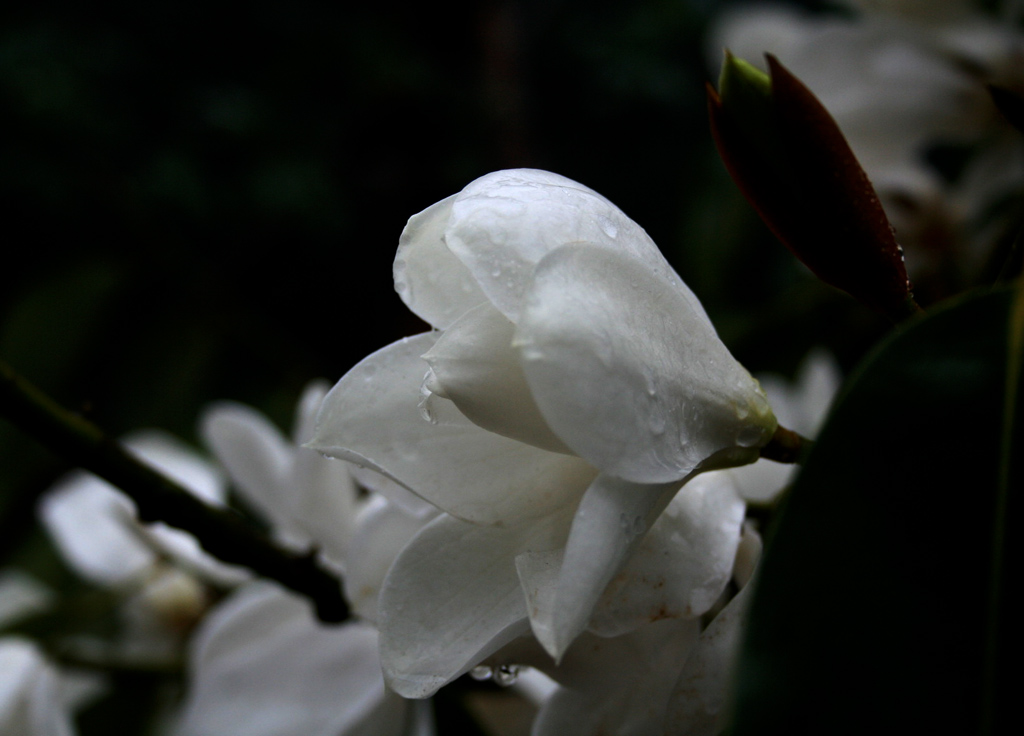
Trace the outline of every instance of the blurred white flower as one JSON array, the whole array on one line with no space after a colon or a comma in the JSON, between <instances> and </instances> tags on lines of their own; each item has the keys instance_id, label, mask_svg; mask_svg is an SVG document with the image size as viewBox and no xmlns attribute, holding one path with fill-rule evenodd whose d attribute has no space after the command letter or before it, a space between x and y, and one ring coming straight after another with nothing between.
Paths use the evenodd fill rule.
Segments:
<instances>
[{"instance_id":1,"label":"blurred white flower","mask_svg":"<svg viewBox=\"0 0 1024 736\"><path fill-rule=\"evenodd\" d=\"M586 627L602 595L684 483L705 470L752 462L775 429L775 420L761 389L719 340L702 307L643 230L603 197L574 181L543 171L515 170L489 174L409 220L395 260L395 286L409 308L438 330L400 341L368 357L345 376L326 398L311 447L377 470L448 513L429 524L395 562L379 603L383 663L389 684L404 696L423 697L531 627L544 648L557 659ZM736 498L678 515L682 526L726 528L722 549L694 549L693 558L732 560L743 506ZM685 568L675 570L680 580L690 580Z\"/></svg>"},{"instance_id":2,"label":"blurred white flower","mask_svg":"<svg viewBox=\"0 0 1024 736\"><path fill-rule=\"evenodd\" d=\"M256 581L239 589L209 613L200 626L190 646L188 694L180 721L173 733L177 736L288 736L295 733L305 736L400 736L429 736L433 731L429 703L405 700L385 689L380 667L376 630L368 623L352 621L339 626L319 623L308 601L269 582Z\"/></svg>"},{"instance_id":3,"label":"blurred white flower","mask_svg":"<svg viewBox=\"0 0 1024 736\"><path fill-rule=\"evenodd\" d=\"M406 511L376 494L361 492L350 475L348 465L299 446L310 435L314 415L326 391L326 386L315 382L306 389L298 407L294 442L287 439L264 416L244 405L224 402L211 407L202 417L201 432L219 461L223 462L243 499L264 516L276 538L298 549L319 549L328 563L344 573L346 596L359 619L339 626L320 623L307 600L264 580L240 588L206 616L190 643L188 692L175 733L179 736L280 736L296 733L312 736L353 736L357 734L427 736L434 733L428 704L407 701L385 690L373 621L381 582L396 554L436 510L425 515Z\"/></svg>"},{"instance_id":4,"label":"blurred white flower","mask_svg":"<svg viewBox=\"0 0 1024 736\"><path fill-rule=\"evenodd\" d=\"M1020 90L1024 84L1024 36L1016 25L986 13L970 0L847 0L855 13L853 17L806 13L787 6L764 4L737 6L721 14L709 32L708 48L713 69L720 65L723 48L763 68L765 52L772 53L811 89L835 118L875 188L906 252L908 269L915 283L940 278L942 269L974 270L987 257L993 232L979 227L981 219L995 203L1024 186L1024 149L1019 136L999 114L985 86L990 82ZM960 171L943 170L928 153L940 145L959 147L963 159Z\"/></svg>"},{"instance_id":5,"label":"blurred white flower","mask_svg":"<svg viewBox=\"0 0 1024 736\"><path fill-rule=\"evenodd\" d=\"M123 594L121 613L123 624L120 640L115 643L118 655L150 657L173 656L185 635L209 604L206 583L218 586L233 586L251 577L245 569L223 563L204 552L192 535L161 523L140 524L133 502L117 489L92 474L79 470L69 474L41 497L38 510L41 521L69 566L87 581ZM226 496L223 480L216 468L178 440L163 433L150 430L125 437L124 446L139 459L161 471L209 504L222 505Z\"/></svg>"},{"instance_id":6,"label":"blurred white flower","mask_svg":"<svg viewBox=\"0 0 1024 736\"><path fill-rule=\"evenodd\" d=\"M60 679L56 668L49 663L34 643L18 637L2 637L0 641L0 734L15 736L72 736L75 732L72 716L72 704L62 691Z\"/></svg>"}]
</instances>

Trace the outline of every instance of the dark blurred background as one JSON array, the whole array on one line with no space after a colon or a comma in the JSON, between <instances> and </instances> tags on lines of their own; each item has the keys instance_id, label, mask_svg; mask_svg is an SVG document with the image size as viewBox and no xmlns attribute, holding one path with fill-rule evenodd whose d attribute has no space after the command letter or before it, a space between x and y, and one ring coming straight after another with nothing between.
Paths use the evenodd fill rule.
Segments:
<instances>
[{"instance_id":1,"label":"dark blurred background","mask_svg":"<svg viewBox=\"0 0 1024 736\"><path fill-rule=\"evenodd\" d=\"M0 14L0 195L4 230L0 274L0 356L67 406L85 413L114 435L142 427L162 427L194 443L196 416L206 401L228 398L256 405L286 427L301 386L315 376L335 380L367 353L423 328L394 294L390 265L406 218L491 170L523 166L554 170L600 191L646 228L707 307L727 344L753 370L791 371L811 345L827 344L848 364L885 325L808 276L769 235L728 180L708 134L704 85L712 77L702 35L709 18L728 3L709 0L487 0L475 3L199 2L40 1L4 4ZM0 420L0 559L54 580L56 561L34 524L34 498L68 466Z\"/></svg>"}]
</instances>

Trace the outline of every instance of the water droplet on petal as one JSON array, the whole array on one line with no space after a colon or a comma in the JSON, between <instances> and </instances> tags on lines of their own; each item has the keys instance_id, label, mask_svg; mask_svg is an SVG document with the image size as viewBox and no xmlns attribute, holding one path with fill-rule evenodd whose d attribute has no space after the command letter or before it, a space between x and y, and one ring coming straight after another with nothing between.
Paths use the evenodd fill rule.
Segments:
<instances>
[{"instance_id":1,"label":"water droplet on petal","mask_svg":"<svg viewBox=\"0 0 1024 736\"><path fill-rule=\"evenodd\" d=\"M479 665L470 670L469 674L472 679L479 681L485 681L491 679L493 672L491 666Z\"/></svg>"},{"instance_id":2,"label":"water droplet on petal","mask_svg":"<svg viewBox=\"0 0 1024 736\"><path fill-rule=\"evenodd\" d=\"M517 681L521 666L513 664L501 665L494 669L493 674L493 680L498 686L507 687L513 685Z\"/></svg>"},{"instance_id":3,"label":"water droplet on petal","mask_svg":"<svg viewBox=\"0 0 1024 736\"><path fill-rule=\"evenodd\" d=\"M666 419L664 413L660 411L656 411L650 415L649 427L652 433L657 436L664 434L666 425Z\"/></svg>"},{"instance_id":4,"label":"water droplet on petal","mask_svg":"<svg viewBox=\"0 0 1024 736\"><path fill-rule=\"evenodd\" d=\"M603 216L598 218L598 223L601 229L605 234L605 235L611 239L615 239L617 237L618 229L614 222L613 222L608 218Z\"/></svg>"},{"instance_id":5,"label":"water droplet on petal","mask_svg":"<svg viewBox=\"0 0 1024 736\"><path fill-rule=\"evenodd\" d=\"M418 404L418 409L420 414L423 419L431 424L437 424L437 420L432 405L435 398L435 394L430 389L428 385L433 375L433 371L428 371L420 388L420 400Z\"/></svg>"},{"instance_id":6,"label":"water droplet on petal","mask_svg":"<svg viewBox=\"0 0 1024 736\"><path fill-rule=\"evenodd\" d=\"M760 426L754 425L747 425L739 430L736 437L736 443L742 447L753 447L761 442L764 432Z\"/></svg>"}]
</instances>

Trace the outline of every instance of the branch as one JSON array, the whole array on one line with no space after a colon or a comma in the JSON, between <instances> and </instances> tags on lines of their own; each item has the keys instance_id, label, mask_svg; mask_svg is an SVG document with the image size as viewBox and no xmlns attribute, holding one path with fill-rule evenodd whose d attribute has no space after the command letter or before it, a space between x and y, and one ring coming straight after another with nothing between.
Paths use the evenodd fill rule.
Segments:
<instances>
[{"instance_id":1,"label":"branch","mask_svg":"<svg viewBox=\"0 0 1024 736\"><path fill-rule=\"evenodd\" d=\"M312 553L298 554L282 549L231 510L212 507L199 500L179 485L137 459L91 422L66 410L37 388L18 376L4 361L0 360L0 412L21 429L59 456L92 472L121 489L136 504L139 520L143 522L161 521L192 534L206 551L225 562L246 566L261 576L272 579L314 601L319 619L325 622L342 622L350 616L349 608L342 595L340 581L320 565Z\"/></svg>"}]
</instances>

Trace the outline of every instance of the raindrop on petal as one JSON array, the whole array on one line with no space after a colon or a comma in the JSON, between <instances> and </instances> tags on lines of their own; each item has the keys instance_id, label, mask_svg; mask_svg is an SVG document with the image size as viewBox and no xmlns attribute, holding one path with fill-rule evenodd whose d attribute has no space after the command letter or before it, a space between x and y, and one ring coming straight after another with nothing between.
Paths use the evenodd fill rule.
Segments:
<instances>
[{"instance_id":1,"label":"raindrop on petal","mask_svg":"<svg viewBox=\"0 0 1024 736\"><path fill-rule=\"evenodd\" d=\"M498 686L507 687L513 685L517 681L521 666L513 664L499 665L493 672L493 680Z\"/></svg>"},{"instance_id":2,"label":"raindrop on petal","mask_svg":"<svg viewBox=\"0 0 1024 736\"><path fill-rule=\"evenodd\" d=\"M472 679L479 681L485 681L491 679L494 673L491 667L486 665L478 665L470 670L469 674Z\"/></svg>"}]
</instances>

